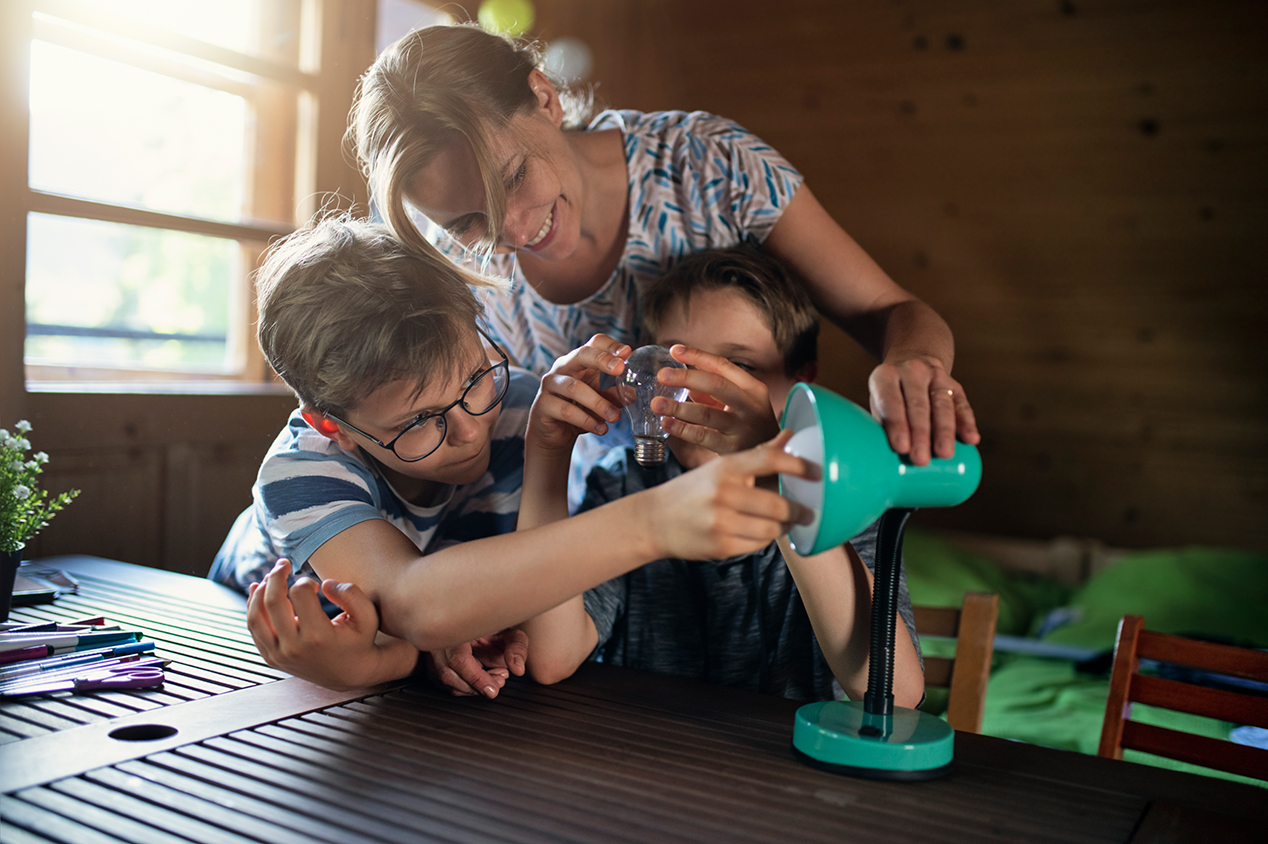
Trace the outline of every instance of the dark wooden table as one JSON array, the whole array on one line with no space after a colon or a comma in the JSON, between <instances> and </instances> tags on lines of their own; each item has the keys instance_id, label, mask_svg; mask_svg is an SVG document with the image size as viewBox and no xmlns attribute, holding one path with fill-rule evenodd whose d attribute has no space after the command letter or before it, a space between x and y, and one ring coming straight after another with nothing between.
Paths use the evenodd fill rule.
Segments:
<instances>
[{"instance_id":1,"label":"dark wooden table","mask_svg":"<svg viewBox=\"0 0 1268 844\"><path fill-rule=\"evenodd\" d=\"M81 580L80 594L14 613L21 620L102 614L150 633L173 663L163 690L52 697L0 704L0 839L4 842L405 842L424 841L631 842L1006 841L1010 842L1261 841L1268 839L1268 789L961 733L956 736L956 771L944 779L914 785L848 779L808 768L792 758L790 743L795 702L593 664L554 688L513 681L495 701L453 697L428 687L395 685L338 694L274 672L261 663L244 629L242 598L198 579L86 557L51 560Z\"/></svg>"}]
</instances>

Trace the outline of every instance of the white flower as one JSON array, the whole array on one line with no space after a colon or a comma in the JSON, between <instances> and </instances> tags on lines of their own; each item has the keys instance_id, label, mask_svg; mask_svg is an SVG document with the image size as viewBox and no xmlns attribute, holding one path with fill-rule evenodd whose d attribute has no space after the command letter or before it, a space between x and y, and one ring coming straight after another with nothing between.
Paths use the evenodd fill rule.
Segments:
<instances>
[{"instance_id":1,"label":"white flower","mask_svg":"<svg viewBox=\"0 0 1268 844\"><path fill-rule=\"evenodd\" d=\"M27 420L21 420L15 424L15 428L20 434L27 433L33 428Z\"/></svg>"},{"instance_id":2,"label":"white flower","mask_svg":"<svg viewBox=\"0 0 1268 844\"><path fill-rule=\"evenodd\" d=\"M33 459L38 465L42 465L48 463L49 457L46 453L41 451L33 455Z\"/></svg>"},{"instance_id":3,"label":"white flower","mask_svg":"<svg viewBox=\"0 0 1268 844\"><path fill-rule=\"evenodd\" d=\"M24 438L15 439L15 443L19 450L24 451L29 450L31 447L30 441Z\"/></svg>"},{"instance_id":4,"label":"white flower","mask_svg":"<svg viewBox=\"0 0 1268 844\"><path fill-rule=\"evenodd\" d=\"M30 496L31 492L30 488L24 485L19 485L14 486L14 494L17 500L21 501L26 499Z\"/></svg>"},{"instance_id":5,"label":"white flower","mask_svg":"<svg viewBox=\"0 0 1268 844\"><path fill-rule=\"evenodd\" d=\"M22 471L26 467L24 463L20 460L13 460L12 467L13 471L18 472Z\"/></svg>"}]
</instances>

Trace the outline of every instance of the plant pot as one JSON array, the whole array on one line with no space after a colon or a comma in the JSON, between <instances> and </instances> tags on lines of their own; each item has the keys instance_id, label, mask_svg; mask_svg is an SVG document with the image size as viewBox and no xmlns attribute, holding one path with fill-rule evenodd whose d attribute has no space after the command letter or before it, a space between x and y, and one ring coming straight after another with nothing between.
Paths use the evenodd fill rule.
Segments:
<instances>
[{"instance_id":1,"label":"plant pot","mask_svg":"<svg viewBox=\"0 0 1268 844\"><path fill-rule=\"evenodd\" d=\"M8 620L17 572L22 559L23 546L13 551L0 551L0 622Z\"/></svg>"}]
</instances>

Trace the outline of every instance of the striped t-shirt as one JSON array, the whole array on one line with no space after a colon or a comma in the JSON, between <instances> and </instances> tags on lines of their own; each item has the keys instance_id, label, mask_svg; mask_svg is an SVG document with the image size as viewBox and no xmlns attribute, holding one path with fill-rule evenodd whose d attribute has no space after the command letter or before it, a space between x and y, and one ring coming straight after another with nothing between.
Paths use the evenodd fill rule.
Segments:
<instances>
[{"instance_id":1,"label":"striped t-shirt","mask_svg":"<svg viewBox=\"0 0 1268 844\"><path fill-rule=\"evenodd\" d=\"M422 508L400 498L374 462L360 452L348 452L311 428L296 410L268 451L253 487L254 503L240 515L216 557L209 577L240 590L262 579L280 556L290 558L293 574L312 571L306 562L323 543L357 523L378 518L395 526L425 554L464 541L515 531L523 478L524 436L530 407L538 389L538 378L512 367L508 389L492 431L491 461L484 475L473 483L448 489L439 503Z\"/></svg>"}]
</instances>

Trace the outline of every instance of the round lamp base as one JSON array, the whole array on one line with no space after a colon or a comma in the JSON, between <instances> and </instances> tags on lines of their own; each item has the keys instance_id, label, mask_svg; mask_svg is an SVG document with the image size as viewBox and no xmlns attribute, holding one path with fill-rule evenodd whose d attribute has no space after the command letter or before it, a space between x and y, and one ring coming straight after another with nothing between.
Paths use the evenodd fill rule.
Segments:
<instances>
[{"instance_id":1,"label":"round lamp base","mask_svg":"<svg viewBox=\"0 0 1268 844\"><path fill-rule=\"evenodd\" d=\"M876 716L867 714L861 701L825 701L808 704L798 709L794 726L793 749L798 758L812 767L846 775L874 779L901 780L925 780L944 776L953 770L954 730L943 719L915 710L895 706L891 716Z\"/></svg>"}]
</instances>

